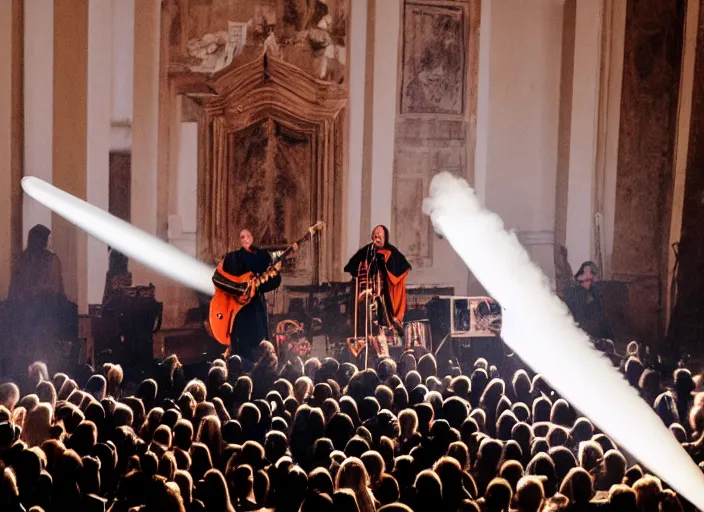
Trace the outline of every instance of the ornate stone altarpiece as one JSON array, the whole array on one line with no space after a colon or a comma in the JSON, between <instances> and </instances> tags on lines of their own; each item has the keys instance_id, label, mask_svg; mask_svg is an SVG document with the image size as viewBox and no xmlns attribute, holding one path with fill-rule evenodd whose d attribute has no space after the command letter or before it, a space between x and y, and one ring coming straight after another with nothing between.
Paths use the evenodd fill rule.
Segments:
<instances>
[{"instance_id":1,"label":"ornate stone altarpiece","mask_svg":"<svg viewBox=\"0 0 704 512\"><path fill-rule=\"evenodd\" d=\"M160 104L160 145L165 145L165 162L160 161L160 173L168 173L168 160L175 160L169 140L173 135L179 94L188 96L199 105L196 116L199 128L197 239L197 258L213 263L239 245L239 230L245 226L252 230L257 246L280 247L298 238L318 219L326 221L329 228L312 242L304 245L284 272L293 284L319 283L338 279L341 274L341 251L344 229L342 194L345 168L344 141L348 100L345 62L348 9L347 0L312 1L282 0L166 0L162 5L162 82Z\"/></svg>"}]
</instances>

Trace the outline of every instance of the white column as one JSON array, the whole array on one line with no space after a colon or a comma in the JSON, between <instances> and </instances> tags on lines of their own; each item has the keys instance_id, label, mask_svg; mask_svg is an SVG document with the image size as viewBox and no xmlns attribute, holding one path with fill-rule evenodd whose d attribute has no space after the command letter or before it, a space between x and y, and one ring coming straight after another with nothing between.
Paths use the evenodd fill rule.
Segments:
<instances>
[{"instance_id":1,"label":"white column","mask_svg":"<svg viewBox=\"0 0 704 512\"><path fill-rule=\"evenodd\" d=\"M609 279L611 272L611 256L613 252L616 198L616 189L621 106L626 22L626 3L619 0L605 0L604 17L603 24L601 78L599 109L599 122L596 173L596 210L603 218L601 238L602 242L603 266L602 275Z\"/></svg>"},{"instance_id":2,"label":"white column","mask_svg":"<svg viewBox=\"0 0 704 512\"><path fill-rule=\"evenodd\" d=\"M179 122L178 153L176 164L177 200L177 215L169 215L169 242L182 250L195 257L196 251L197 214L198 132L198 126L196 122Z\"/></svg>"},{"instance_id":3,"label":"white column","mask_svg":"<svg viewBox=\"0 0 704 512\"><path fill-rule=\"evenodd\" d=\"M156 234L157 226L157 176L158 142L159 53L160 43L160 0L135 0L134 17L134 61L133 116L132 126L133 140L132 144L131 201L131 220L134 225L152 234Z\"/></svg>"},{"instance_id":4,"label":"white column","mask_svg":"<svg viewBox=\"0 0 704 512\"><path fill-rule=\"evenodd\" d=\"M109 163L110 139L112 67L112 0L89 0L87 98L87 202L107 211L109 207ZM87 282L88 304L98 304L102 302L105 277L108 267L107 244L89 236L87 243Z\"/></svg>"},{"instance_id":5,"label":"white column","mask_svg":"<svg viewBox=\"0 0 704 512\"><path fill-rule=\"evenodd\" d=\"M42 0L24 0L24 7L24 145L24 175L35 176L51 183L52 179L53 107L54 5L52 1ZM36 224L42 224L52 229L52 215L50 210L29 197L23 199L23 240L26 240L28 231Z\"/></svg>"},{"instance_id":6,"label":"white column","mask_svg":"<svg viewBox=\"0 0 704 512\"><path fill-rule=\"evenodd\" d=\"M486 204L489 141L490 121L489 109L491 92L490 84L491 40L491 17L492 1L481 4L481 12L479 46L479 66L478 71L476 141L474 172L474 187L477 197L482 203Z\"/></svg>"},{"instance_id":7,"label":"white column","mask_svg":"<svg viewBox=\"0 0 704 512\"><path fill-rule=\"evenodd\" d=\"M346 247L343 252L348 258L352 256L359 244L361 228L363 154L364 148L365 100L366 79L367 35L367 26L368 2L359 0L351 5L350 29L347 44L350 57L349 62L349 158L347 188L347 234Z\"/></svg>"},{"instance_id":8,"label":"white column","mask_svg":"<svg viewBox=\"0 0 704 512\"><path fill-rule=\"evenodd\" d=\"M112 26L112 51L111 55L112 67L112 89L111 100L112 104L111 123L111 151L123 151L131 149L132 141L132 127L134 68L134 49L135 37L134 33L135 19L135 0L111 0L113 13L111 22Z\"/></svg>"},{"instance_id":9,"label":"white column","mask_svg":"<svg viewBox=\"0 0 704 512\"><path fill-rule=\"evenodd\" d=\"M375 13L373 110L372 135L373 139L372 148L371 197L371 226L382 224L390 227L392 218L393 176L395 131L397 108L397 81L399 58L399 35L401 27L401 14L402 0L376 0Z\"/></svg>"},{"instance_id":10,"label":"white column","mask_svg":"<svg viewBox=\"0 0 704 512\"><path fill-rule=\"evenodd\" d=\"M570 264L575 270L584 261L594 258L593 232L594 214L593 202L595 187L595 171L597 147L597 133L601 54L600 49L602 17L603 6L601 1L587 0L577 0L571 129L569 171L567 201L567 218L566 241Z\"/></svg>"}]
</instances>

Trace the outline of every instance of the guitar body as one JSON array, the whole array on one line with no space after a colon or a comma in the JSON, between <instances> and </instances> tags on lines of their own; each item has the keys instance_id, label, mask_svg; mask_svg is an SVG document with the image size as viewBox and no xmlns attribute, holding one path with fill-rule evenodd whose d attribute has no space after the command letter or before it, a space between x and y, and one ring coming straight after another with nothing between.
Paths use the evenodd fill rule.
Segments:
<instances>
[{"instance_id":1,"label":"guitar body","mask_svg":"<svg viewBox=\"0 0 704 512\"><path fill-rule=\"evenodd\" d=\"M235 318L238 313L244 306L250 302L256 292L256 288L253 286L248 287L242 294L229 293L216 286L215 293L210 302L209 321L210 333L220 344L228 346L231 344L230 338ZM218 277L223 277L232 282L245 284L254 278L253 273L248 272L240 276L233 276L222 271L222 264L219 264L216 274L222 274Z\"/></svg>"}]
</instances>

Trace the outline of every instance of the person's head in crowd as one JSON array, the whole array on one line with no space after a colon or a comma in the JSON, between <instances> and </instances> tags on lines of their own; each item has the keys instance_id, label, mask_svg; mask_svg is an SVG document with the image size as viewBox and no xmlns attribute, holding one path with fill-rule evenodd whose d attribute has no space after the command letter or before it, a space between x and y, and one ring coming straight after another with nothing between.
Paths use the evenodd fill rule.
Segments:
<instances>
[{"instance_id":1,"label":"person's head in crowd","mask_svg":"<svg viewBox=\"0 0 704 512\"><path fill-rule=\"evenodd\" d=\"M661 481L655 477L649 475L645 475L634 483L632 487L636 495L636 502L639 511L648 512L657 512L660 508L660 503L663 491Z\"/></svg>"},{"instance_id":2,"label":"person's head in crowd","mask_svg":"<svg viewBox=\"0 0 704 512\"><path fill-rule=\"evenodd\" d=\"M331 496L334 492L334 486L332 478L329 471L325 468L321 467L317 467L310 472L308 476L308 486L309 490L324 494Z\"/></svg>"},{"instance_id":3,"label":"person's head in crowd","mask_svg":"<svg viewBox=\"0 0 704 512\"><path fill-rule=\"evenodd\" d=\"M644 369L643 363L638 358L634 356L630 356L627 360L624 367L627 380L632 387L638 388L639 381Z\"/></svg>"},{"instance_id":4,"label":"person's head in crowd","mask_svg":"<svg viewBox=\"0 0 704 512\"><path fill-rule=\"evenodd\" d=\"M439 504L443 503L443 486L440 477L433 470L423 470L418 474L414 483L415 491L415 501L417 510L432 510L438 507Z\"/></svg>"},{"instance_id":5,"label":"person's head in crowd","mask_svg":"<svg viewBox=\"0 0 704 512\"><path fill-rule=\"evenodd\" d=\"M498 476L508 482L514 492L516 491L518 482L524 475L524 470L522 464L518 461L512 460L508 460L503 462L499 470Z\"/></svg>"},{"instance_id":6,"label":"person's head in crowd","mask_svg":"<svg viewBox=\"0 0 704 512\"><path fill-rule=\"evenodd\" d=\"M632 488L635 482L642 478L644 475L642 468L637 464L627 468L625 476L622 482Z\"/></svg>"},{"instance_id":7,"label":"person's head in crowd","mask_svg":"<svg viewBox=\"0 0 704 512\"><path fill-rule=\"evenodd\" d=\"M333 499L333 507L336 512L360 512L360 508L357 501L356 496L353 490L344 488L343 489L336 490L332 497Z\"/></svg>"},{"instance_id":8,"label":"person's head in crowd","mask_svg":"<svg viewBox=\"0 0 704 512\"><path fill-rule=\"evenodd\" d=\"M390 358L382 358L377 365L377 373L381 382L386 383L390 378L396 374L397 370L397 366L394 360Z\"/></svg>"},{"instance_id":9,"label":"person's head in crowd","mask_svg":"<svg viewBox=\"0 0 704 512\"><path fill-rule=\"evenodd\" d=\"M207 393L207 389L205 385L200 379L194 379L187 383L184 392L188 392L192 396L196 403L200 403L206 400Z\"/></svg>"},{"instance_id":10,"label":"person's head in crowd","mask_svg":"<svg viewBox=\"0 0 704 512\"><path fill-rule=\"evenodd\" d=\"M665 425L669 427L673 423L679 423L679 415L677 406L674 395L669 390L660 394L655 400L653 407Z\"/></svg>"},{"instance_id":11,"label":"person's head in crowd","mask_svg":"<svg viewBox=\"0 0 704 512\"><path fill-rule=\"evenodd\" d=\"M336 476L335 485L336 490L345 489L349 489L354 493L360 512L372 512L376 509L374 496L370 487L370 483L369 476L362 461L358 458L354 457L349 457L341 464Z\"/></svg>"},{"instance_id":12,"label":"person's head in crowd","mask_svg":"<svg viewBox=\"0 0 704 512\"><path fill-rule=\"evenodd\" d=\"M95 374L90 377L86 383L84 388L85 392L92 396L97 400L101 400L105 398L106 394L107 386L107 382L104 376L99 374Z\"/></svg>"},{"instance_id":13,"label":"person's head in crowd","mask_svg":"<svg viewBox=\"0 0 704 512\"><path fill-rule=\"evenodd\" d=\"M309 491L302 503L300 508L300 512L317 512L319 511L324 512L333 510L333 498L328 494Z\"/></svg>"},{"instance_id":14,"label":"person's head in crowd","mask_svg":"<svg viewBox=\"0 0 704 512\"><path fill-rule=\"evenodd\" d=\"M50 404L46 403L41 403L27 411L22 431L21 438L28 446L39 446L46 440L50 438L50 433L53 421L54 412Z\"/></svg>"},{"instance_id":15,"label":"person's head in crowd","mask_svg":"<svg viewBox=\"0 0 704 512\"><path fill-rule=\"evenodd\" d=\"M531 381L527 373L524 369L519 369L514 374L511 382L511 386L515 400L525 403L530 403L531 399Z\"/></svg>"},{"instance_id":16,"label":"person's head in crowd","mask_svg":"<svg viewBox=\"0 0 704 512\"><path fill-rule=\"evenodd\" d=\"M44 402L49 404L53 409L56 405L57 399L57 393L55 388L52 382L48 380L43 380L38 383L35 391L38 398L40 402Z\"/></svg>"},{"instance_id":17,"label":"person's head in crowd","mask_svg":"<svg viewBox=\"0 0 704 512\"><path fill-rule=\"evenodd\" d=\"M470 378L471 382L470 397L470 402L473 407L478 407L483 394L489 381L488 374L484 368L475 368L472 373Z\"/></svg>"},{"instance_id":18,"label":"person's head in crowd","mask_svg":"<svg viewBox=\"0 0 704 512\"><path fill-rule=\"evenodd\" d=\"M204 482L203 489L201 495L205 506L208 511L219 512L234 512L234 508L231 503L228 488L225 479L220 471L216 469L211 469L205 473L203 478Z\"/></svg>"},{"instance_id":19,"label":"person's head in crowd","mask_svg":"<svg viewBox=\"0 0 704 512\"><path fill-rule=\"evenodd\" d=\"M586 470L580 467L577 467L570 470L564 479L560 487L560 493L568 498L571 503L582 505L588 503L592 498L594 494L593 483L593 478Z\"/></svg>"},{"instance_id":20,"label":"person's head in crowd","mask_svg":"<svg viewBox=\"0 0 704 512\"><path fill-rule=\"evenodd\" d=\"M638 388L643 399L652 407L657 397L661 392L660 376L656 371L650 368L645 368L641 374L638 383Z\"/></svg>"},{"instance_id":21,"label":"person's head in crowd","mask_svg":"<svg viewBox=\"0 0 704 512\"><path fill-rule=\"evenodd\" d=\"M610 486L622 483L625 477L627 468L627 462L625 457L617 450L612 449L606 452L604 456L604 470L603 483L606 491Z\"/></svg>"},{"instance_id":22,"label":"person's head in crowd","mask_svg":"<svg viewBox=\"0 0 704 512\"><path fill-rule=\"evenodd\" d=\"M670 430L679 443L682 444L686 443L688 439L687 433L683 426L678 423L672 423L669 427Z\"/></svg>"},{"instance_id":23,"label":"person's head in crowd","mask_svg":"<svg viewBox=\"0 0 704 512\"><path fill-rule=\"evenodd\" d=\"M682 504L678 496L673 490L669 489L664 489L661 496L660 508L661 512L682 512L683 508Z\"/></svg>"},{"instance_id":24,"label":"person's head in crowd","mask_svg":"<svg viewBox=\"0 0 704 512\"><path fill-rule=\"evenodd\" d=\"M502 512L508 510L511 503L513 493L510 484L502 478L494 478L487 487L484 499L484 508L485 512Z\"/></svg>"},{"instance_id":25,"label":"person's head in crowd","mask_svg":"<svg viewBox=\"0 0 704 512\"><path fill-rule=\"evenodd\" d=\"M514 506L517 512L539 512L542 508L545 501L545 494L541 479L533 476L527 476L520 479L517 484L514 499Z\"/></svg>"},{"instance_id":26,"label":"person's head in crowd","mask_svg":"<svg viewBox=\"0 0 704 512\"><path fill-rule=\"evenodd\" d=\"M533 456L533 457L526 467L526 475L545 477L543 484L546 497L552 497L558 489L558 482L556 470L554 462L546 452L540 452Z\"/></svg>"},{"instance_id":27,"label":"person's head in crowd","mask_svg":"<svg viewBox=\"0 0 704 512\"><path fill-rule=\"evenodd\" d=\"M45 362L41 361L36 361L29 365L28 372L28 376L31 383L35 386L40 382L44 380L49 380L49 374L47 366Z\"/></svg>"},{"instance_id":28,"label":"person's head in crowd","mask_svg":"<svg viewBox=\"0 0 704 512\"><path fill-rule=\"evenodd\" d=\"M630 486L622 484L616 484L611 487L609 491L609 503L611 507L611 510L622 512L636 512L638 508L636 500L636 493Z\"/></svg>"},{"instance_id":29,"label":"person's head in crowd","mask_svg":"<svg viewBox=\"0 0 704 512\"><path fill-rule=\"evenodd\" d=\"M442 483L443 505L448 509L455 509L464 500L472 497L465 487L463 482L464 474L458 461L451 457L441 457L433 466L433 470L438 476Z\"/></svg>"},{"instance_id":30,"label":"person's head in crowd","mask_svg":"<svg viewBox=\"0 0 704 512\"><path fill-rule=\"evenodd\" d=\"M434 356L428 353L418 359L417 370L424 382L428 377L437 377L437 363Z\"/></svg>"}]
</instances>

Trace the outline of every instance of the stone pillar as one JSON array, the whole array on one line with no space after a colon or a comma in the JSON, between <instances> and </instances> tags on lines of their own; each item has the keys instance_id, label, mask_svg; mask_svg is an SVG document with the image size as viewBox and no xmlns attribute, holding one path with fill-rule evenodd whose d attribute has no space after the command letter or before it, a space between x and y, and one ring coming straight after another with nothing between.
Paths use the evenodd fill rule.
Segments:
<instances>
[{"instance_id":1,"label":"stone pillar","mask_svg":"<svg viewBox=\"0 0 704 512\"><path fill-rule=\"evenodd\" d=\"M23 38L23 12L24 8L22 0L0 0L0 299L5 299L11 276L13 262L21 250L21 217L22 213L20 180L22 175L23 159L23 98L22 94L23 76L22 66Z\"/></svg>"},{"instance_id":2,"label":"stone pillar","mask_svg":"<svg viewBox=\"0 0 704 512\"><path fill-rule=\"evenodd\" d=\"M156 0L135 0L134 67L132 168L131 177L131 219L133 224L149 233L157 234L157 179L158 143L158 106L159 86L160 2Z\"/></svg>"},{"instance_id":3,"label":"stone pillar","mask_svg":"<svg viewBox=\"0 0 704 512\"><path fill-rule=\"evenodd\" d=\"M347 42L349 59L348 69L349 75L349 156L347 178L347 211L345 216L347 224L346 247L342 254L351 257L359 246L361 233L362 181L364 154L365 101L367 60L367 24L368 4L364 1L351 3L349 42Z\"/></svg>"},{"instance_id":4,"label":"stone pillar","mask_svg":"<svg viewBox=\"0 0 704 512\"><path fill-rule=\"evenodd\" d=\"M618 149L621 114L620 110L623 75L626 11L626 3L619 0L604 0L604 9L601 44L601 80L599 90L599 113L597 137L597 152L594 208L602 217L600 238L602 261L602 274L608 280L611 276L611 257L613 252L616 199L616 185L618 166Z\"/></svg>"},{"instance_id":5,"label":"stone pillar","mask_svg":"<svg viewBox=\"0 0 704 512\"><path fill-rule=\"evenodd\" d=\"M112 40L112 0L89 0L88 47L87 100L87 201L105 211L109 210L109 157L111 136ZM89 236L87 244L87 268L88 304L101 304L102 300L108 263L107 244Z\"/></svg>"},{"instance_id":6,"label":"stone pillar","mask_svg":"<svg viewBox=\"0 0 704 512\"><path fill-rule=\"evenodd\" d=\"M566 244L571 267L576 270L583 261L594 259L593 229L595 212L593 206L597 144L597 130L601 56L600 49L603 2L591 0L577 0L576 5L571 119L570 134L569 173L567 188Z\"/></svg>"},{"instance_id":7,"label":"stone pillar","mask_svg":"<svg viewBox=\"0 0 704 512\"><path fill-rule=\"evenodd\" d=\"M682 230L686 175L688 166L689 151L697 148L690 148L690 135L692 127L695 73L695 66L697 57L704 66L704 48L697 48L698 31L704 30L699 24L701 14L704 10L697 1L688 1L685 21L685 29L677 122L673 172L673 188L672 211L668 246L679 243ZM675 276L673 271L675 266L676 256L674 251L669 251L667 263L668 274L667 281L667 290L671 289ZM671 313L674 306L671 295L669 292L666 296L666 326L670 323Z\"/></svg>"},{"instance_id":8,"label":"stone pillar","mask_svg":"<svg viewBox=\"0 0 704 512\"><path fill-rule=\"evenodd\" d=\"M52 181L59 188L81 199L87 198L87 84L88 62L88 22L89 0L54 0L53 143L52 152L53 156ZM79 312L86 313L88 301L86 273L87 239L86 234L55 214L52 223L53 248L62 263L64 283L67 297L78 304Z\"/></svg>"},{"instance_id":9,"label":"stone pillar","mask_svg":"<svg viewBox=\"0 0 704 512\"><path fill-rule=\"evenodd\" d=\"M401 10L402 0L377 0L375 5L374 70L372 136L371 197L371 227L380 223L391 227L392 213L396 114L397 110L398 71L399 55L398 39L401 28ZM371 233L369 228L366 234Z\"/></svg>"},{"instance_id":10,"label":"stone pillar","mask_svg":"<svg viewBox=\"0 0 704 512\"><path fill-rule=\"evenodd\" d=\"M24 48L24 175L35 176L51 183L52 179L53 111L53 59L54 37L54 3L46 0L24 0L25 39ZM29 197L23 199L23 240L26 240L27 233L35 224L42 224L52 229L52 215L50 210Z\"/></svg>"},{"instance_id":11,"label":"stone pillar","mask_svg":"<svg viewBox=\"0 0 704 512\"><path fill-rule=\"evenodd\" d=\"M160 0L135 0L134 13L134 78L133 101L131 180L131 221L133 225L151 234L157 235L158 166L159 72L160 26ZM153 279L153 273L147 272L131 259L130 263L135 284L146 284Z\"/></svg>"},{"instance_id":12,"label":"stone pillar","mask_svg":"<svg viewBox=\"0 0 704 512\"><path fill-rule=\"evenodd\" d=\"M673 160L682 55L682 39L685 14L678 8L683 4L654 0L627 3L623 78L619 136L618 171L616 189L612 278L628 282L630 316L634 337L645 342L655 342L664 331L664 317L667 271L666 267L670 226Z\"/></svg>"},{"instance_id":13,"label":"stone pillar","mask_svg":"<svg viewBox=\"0 0 704 512\"><path fill-rule=\"evenodd\" d=\"M685 176L680 178L680 169L676 170L675 183L675 195L682 195L682 205L673 205L672 215L681 217L681 230L676 241L679 242L679 265L677 285L677 297L670 327L673 342L684 351L694 354L699 353L704 335L704 274L701 269L704 258L704 6L700 3L698 15L694 14L693 2L688 2L687 23L686 36L690 38L692 25L696 23L696 51L693 48L691 39L685 43L684 67L682 76L683 86L693 79L692 89L687 94L692 94L691 101L683 100L680 105L688 104L691 109ZM680 134L682 123L678 121L678 135L677 140L679 149ZM679 167L680 153L675 162ZM682 87L680 93L685 94L686 89ZM681 108L680 114L685 122ZM678 190L683 184L684 190ZM690 18L697 17L696 22Z\"/></svg>"}]
</instances>

